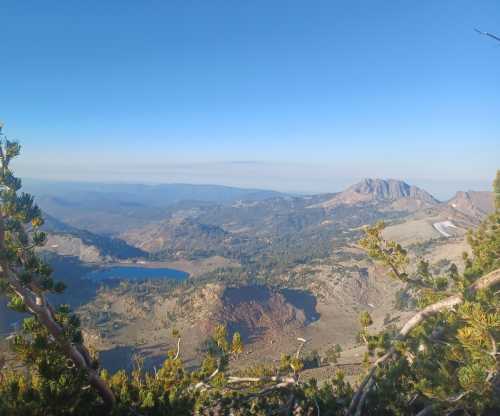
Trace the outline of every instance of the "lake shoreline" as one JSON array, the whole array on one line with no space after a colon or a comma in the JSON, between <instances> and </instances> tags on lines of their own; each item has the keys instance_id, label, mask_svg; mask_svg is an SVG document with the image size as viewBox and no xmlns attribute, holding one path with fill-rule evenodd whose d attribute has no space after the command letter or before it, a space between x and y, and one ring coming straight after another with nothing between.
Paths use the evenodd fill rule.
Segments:
<instances>
[{"instance_id":1,"label":"lake shoreline","mask_svg":"<svg viewBox=\"0 0 500 416\"><path fill-rule=\"evenodd\" d=\"M154 267L150 264L124 263L118 263L102 264L95 269L83 276L84 279L96 282L100 282L112 280L134 281L147 280L170 280L183 281L188 279L190 275L186 271L165 267L161 267L159 261Z\"/></svg>"}]
</instances>

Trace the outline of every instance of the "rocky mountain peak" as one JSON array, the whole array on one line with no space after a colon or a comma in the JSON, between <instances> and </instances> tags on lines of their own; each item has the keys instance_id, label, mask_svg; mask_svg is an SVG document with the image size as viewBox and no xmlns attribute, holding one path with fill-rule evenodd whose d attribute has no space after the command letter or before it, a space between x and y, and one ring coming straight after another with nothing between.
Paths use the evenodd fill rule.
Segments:
<instances>
[{"instance_id":1,"label":"rocky mountain peak","mask_svg":"<svg viewBox=\"0 0 500 416\"><path fill-rule=\"evenodd\" d=\"M389 203L393 204L395 209L411 211L425 207L437 205L439 202L430 194L424 190L400 180L390 179L378 179L366 178L343 191L336 194L331 198L318 204L313 205L310 207L319 207L327 209L331 209L341 205L352 205L377 202Z\"/></svg>"},{"instance_id":2,"label":"rocky mountain peak","mask_svg":"<svg viewBox=\"0 0 500 416\"><path fill-rule=\"evenodd\" d=\"M424 190L400 180L390 179L375 179L367 178L349 188L344 192L354 192L359 194L370 195L373 200L388 200L390 201L405 198L417 199L431 203L436 203L438 202L434 197Z\"/></svg>"}]
</instances>

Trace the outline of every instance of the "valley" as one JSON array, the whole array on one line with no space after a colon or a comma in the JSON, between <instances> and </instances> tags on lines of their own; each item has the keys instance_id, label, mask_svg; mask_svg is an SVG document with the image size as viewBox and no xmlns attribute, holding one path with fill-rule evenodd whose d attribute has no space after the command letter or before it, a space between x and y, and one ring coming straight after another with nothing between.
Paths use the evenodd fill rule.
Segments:
<instances>
[{"instance_id":1,"label":"valley","mask_svg":"<svg viewBox=\"0 0 500 416\"><path fill-rule=\"evenodd\" d=\"M175 349L177 340L171 335L174 328L182 334L182 358L189 365L196 366L205 343L218 323L226 324L229 332L241 332L246 350L236 365L278 361L281 353L292 353L297 347L297 336L307 339L307 351L325 358L329 349L338 344L343 350L338 365L350 365L353 378L361 366L351 365L362 360L357 339L360 312L370 311L376 329L397 324L410 313L395 306L402 286L388 277L384 269L373 264L357 246L364 226L382 220L386 222L385 238L399 241L415 257L428 258L435 270L443 273L452 262L462 269L462 251L467 250L465 235L467 229L473 227L493 209L493 194L485 192L459 192L451 201L441 202L423 190L396 180L367 179L339 193L301 196L264 191L211 186L169 185L152 187L135 185L63 185L53 186L29 184L47 218L44 228L48 235L48 243L40 252L53 263L56 277L69 285L65 295L54 297L54 302L69 303L81 317L86 342L98 351L104 366L112 370L120 368L134 353L143 356L147 367L159 366L169 349ZM305 371L321 379L332 373L327 366ZM1 323L3 333L8 333L12 323L7 320Z\"/></svg>"}]
</instances>

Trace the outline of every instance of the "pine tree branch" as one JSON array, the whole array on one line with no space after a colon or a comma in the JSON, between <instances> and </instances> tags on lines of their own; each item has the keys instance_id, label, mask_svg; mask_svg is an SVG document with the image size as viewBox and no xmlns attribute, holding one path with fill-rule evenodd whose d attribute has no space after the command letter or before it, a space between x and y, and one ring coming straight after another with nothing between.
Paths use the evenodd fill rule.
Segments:
<instances>
[{"instance_id":1,"label":"pine tree branch","mask_svg":"<svg viewBox=\"0 0 500 416\"><path fill-rule=\"evenodd\" d=\"M7 275L7 280L10 287L23 301L29 312L37 317L40 323L46 328L66 354L79 368L86 371L88 379L90 385L95 388L103 400L108 410L111 410L115 402L115 398L113 393L109 387L100 377L88 361L89 355L85 347L82 344L77 346L69 342L64 336L64 332L62 328L56 321L51 310L46 301L43 301L41 305L37 304L29 290L22 286L18 281L16 276L10 271L5 272L4 266L2 266L4 276Z\"/></svg>"},{"instance_id":2,"label":"pine tree branch","mask_svg":"<svg viewBox=\"0 0 500 416\"><path fill-rule=\"evenodd\" d=\"M451 309L464 302L464 298L460 293L446 298L433 304L428 306L413 316L401 329L393 341L393 344L385 355L376 360L372 367L354 395L348 410L348 415L361 415L364 403L369 392L374 384L374 377L376 370L384 364L394 356L396 352L394 342L404 340L414 328L429 318L436 315L441 312ZM490 288L500 284L500 268L480 278L468 287L467 292L469 296L473 295L481 290Z\"/></svg>"},{"instance_id":3,"label":"pine tree branch","mask_svg":"<svg viewBox=\"0 0 500 416\"><path fill-rule=\"evenodd\" d=\"M0 259L1 274L8 284L11 290L19 296L23 301L29 312L37 317L39 321L49 332L71 360L80 368L87 372L89 384L95 388L103 400L107 410L110 411L115 403L115 398L113 393L109 387L100 377L90 363L90 356L86 348L82 345L77 346L69 342L64 336L64 332L61 326L55 320L52 308L44 298L41 290L37 288L33 291L21 285L15 273L11 271L7 262L4 258ZM5 236L4 219L3 214L0 217L0 253L5 253Z\"/></svg>"}]
</instances>

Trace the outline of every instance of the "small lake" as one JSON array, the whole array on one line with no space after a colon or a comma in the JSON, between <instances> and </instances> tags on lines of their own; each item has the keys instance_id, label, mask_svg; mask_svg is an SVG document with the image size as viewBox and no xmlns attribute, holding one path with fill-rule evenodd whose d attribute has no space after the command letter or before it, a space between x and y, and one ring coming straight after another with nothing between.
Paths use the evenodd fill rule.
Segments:
<instances>
[{"instance_id":1,"label":"small lake","mask_svg":"<svg viewBox=\"0 0 500 416\"><path fill-rule=\"evenodd\" d=\"M182 281L188 278L189 274L180 270L165 268L157 268L134 266L113 266L111 267L103 267L89 273L84 277L94 281L115 280L127 280L170 279Z\"/></svg>"}]
</instances>

